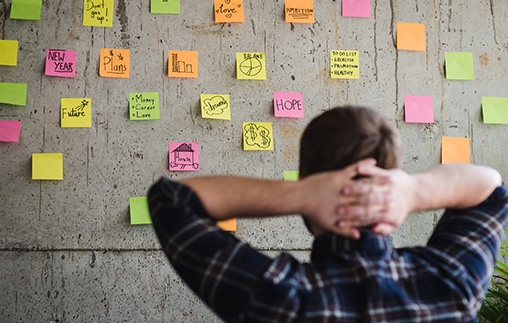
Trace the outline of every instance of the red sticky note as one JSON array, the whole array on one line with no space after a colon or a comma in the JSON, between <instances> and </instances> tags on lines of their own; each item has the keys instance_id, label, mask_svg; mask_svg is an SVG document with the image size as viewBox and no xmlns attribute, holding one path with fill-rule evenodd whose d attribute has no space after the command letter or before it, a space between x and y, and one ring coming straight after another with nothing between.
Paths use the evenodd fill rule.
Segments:
<instances>
[{"instance_id":1,"label":"red sticky note","mask_svg":"<svg viewBox=\"0 0 508 323\"><path fill-rule=\"evenodd\" d=\"M405 95L405 121L409 123L434 123L433 111L433 107L432 96L423 96Z\"/></svg>"},{"instance_id":2,"label":"red sticky note","mask_svg":"<svg viewBox=\"0 0 508 323\"><path fill-rule=\"evenodd\" d=\"M10 121L0 120L0 141L5 142L18 142L21 128L21 122L19 121Z\"/></svg>"},{"instance_id":3,"label":"red sticky note","mask_svg":"<svg viewBox=\"0 0 508 323\"><path fill-rule=\"evenodd\" d=\"M370 17L371 7L371 0L342 0L342 16L347 17Z\"/></svg>"},{"instance_id":4,"label":"red sticky note","mask_svg":"<svg viewBox=\"0 0 508 323\"><path fill-rule=\"evenodd\" d=\"M75 74L76 60L77 54L76 50L56 50L48 49L47 52L45 74L49 76L68 77L75 78Z\"/></svg>"},{"instance_id":5,"label":"red sticky note","mask_svg":"<svg viewBox=\"0 0 508 323\"><path fill-rule=\"evenodd\" d=\"M169 142L169 171L197 171L200 169L199 160L199 144L196 142Z\"/></svg>"},{"instance_id":6,"label":"red sticky note","mask_svg":"<svg viewBox=\"0 0 508 323\"><path fill-rule=\"evenodd\" d=\"M303 94L300 92L274 92L274 111L275 117L281 117L302 118L304 117L303 102Z\"/></svg>"}]
</instances>

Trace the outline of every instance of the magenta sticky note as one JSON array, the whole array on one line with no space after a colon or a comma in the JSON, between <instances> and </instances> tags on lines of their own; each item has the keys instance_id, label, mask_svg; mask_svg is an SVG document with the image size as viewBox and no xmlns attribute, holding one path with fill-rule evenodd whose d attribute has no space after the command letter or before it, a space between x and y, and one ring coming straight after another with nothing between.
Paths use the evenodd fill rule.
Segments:
<instances>
[{"instance_id":1,"label":"magenta sticky note","mask_svg":"<svg viewBox=\"0 0 508 323\"><path fill-rule=\"evenodd\" d=\"M425 96L405 95L405 121L409 123L434 123L433 108L432 96Z\"/></svg>"},{"instance_id":2,"label":"magenta sticky note","mask_svg":"<svg viewBox=\"0 0 508 323\"><path fill-rule=\"evenodd\" d=\"M73 78L75 77L76 61L77 54L76 50L56 50L48 49L47 52L45 74L49 76L68 77Z\"/></svg>"},{"instance_id":3,"label":"magenta sticky note","mask_svg":"<svg viewBox=\"0 0 508 323\"><path fill-rule=\"evenodd\" d=\"M303 101L303 94L300 92L274 92L274 111L275 117L304 118Z\"/></svg>"},{"instance_id":4,"label":"magenta sticky note","mask_svg":"<svg viewBox=\"0 0 508 323\"><path fill-rule=\"evenodd\" d=\"M18 142L19 140L20 133L21 127L21 122L19 121L10 121L0 120L0 142Z\"/></svg>"},{"instance_id":5,"label":"magenta sticky note","mask_svg":"<svg viewBox=\"0 0 508 323\"><path fill-rule=\"evenodd\" d=\"M199 158L199 144L196 142L170 142L169 145L169 171L197 171L200 169Z\"/></svg>"},{"instance_id":6,"label":"magenta sticky note","mask_svg":"<svg viewBox=\"0 0 508 323\"><path fill-rule=\"evenodd\" d=\"M342 0L342 16L347 17L370 17L371 7L371 0Z\"/></svg>"}]
</instances>

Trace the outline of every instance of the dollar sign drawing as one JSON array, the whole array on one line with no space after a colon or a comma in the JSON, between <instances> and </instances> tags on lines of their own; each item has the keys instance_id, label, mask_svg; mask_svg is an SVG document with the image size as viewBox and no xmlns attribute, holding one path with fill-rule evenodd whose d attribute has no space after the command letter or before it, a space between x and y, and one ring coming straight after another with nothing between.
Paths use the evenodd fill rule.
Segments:
<instances>
[{"instance_id":1,"label":"dollar sign drawing","mask_svg":"<svg viewBox=\"0 0 508 323\"><path fill-rule=\"evenodd\" d=\"M253 143L257 137L256 129L255 125L251 124L249 128L248 133L247 135L250 136L250 140L251 139Z\"/></svg>"},{"instance_id":2,"label":"dollar sign drawing","mask_svg":"<svg viewBox=\"0 0 508 323\"><path fill-rule=\"evenodd\" d=\"M260 133L259 133L262 139L262 147L267 147L269 144L269 139L266 134L266 131L265 130L261 130Z\"/></svg>"}]
</instances>

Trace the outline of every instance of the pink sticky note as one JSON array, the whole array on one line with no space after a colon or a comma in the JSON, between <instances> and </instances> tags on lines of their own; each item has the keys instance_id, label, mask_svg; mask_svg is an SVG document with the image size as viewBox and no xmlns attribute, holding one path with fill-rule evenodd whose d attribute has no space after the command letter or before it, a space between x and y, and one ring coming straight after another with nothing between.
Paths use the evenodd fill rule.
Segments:
<instances>
[{"instance_id":1,"label":"pink sticky note","mask_svg":"<svg viewBox=\"0 0 508 323\"><path fill-rule=\"evenodd\" d=\"M0 120L0 141L3 142L18 142L21 128L21 122L19 121L10 121Z\"/></svg>"},{"instance_id":2,"label":"pink sticky note","mask_svg":"<svg viewBox=\"0 0 508 323\"><path fill-rule=\"evenodd\" d=\"M169 145L169 171L197 171L200 169L199 160L199 144L196 142L170 142Z\"/></svg>"},{"instance_id":3,"label":"pink sticky note","mask_svg":"<svg viewBox=\"0 0 508 323\"><path fill-rule=\"evenodd\" d=\"M405 121L409 123L434 123L433 111L433 107L432 96L421 96L405 95Z\"/></svg>"},{"instance_id":4,"label":"pink sticky note","mask_svg":"<svg viewBox=\"0 0 508 323\"><path fill-rule=\"evenodd\" d=\"M342 16L347 17L370 17L371 7L371 0L342 0Z\"/></svg>"},{"instance_id":5,"label":"pink sticky note","mask_svg":"<svg viewBox=\"0 0 508 323\"><path fill-rule=\"evenodd\" d=\"M303 94L300 92L274 92L274 111L275 117L281 117L302 118L304 117L303 102Z\"/></svg>"},{"instance_id":6,"label":"pink sticky note","mask_svg":"<svg viewBox=\"0 0 508 323\"><path fill-rule=\"evenodd\" d=\"M49 76L68 77L72 78L75 77L75 73L76 61L77 54L76 50L56 50L48 49L47 52L45 74Z\"/></svg>"}]
</instances>

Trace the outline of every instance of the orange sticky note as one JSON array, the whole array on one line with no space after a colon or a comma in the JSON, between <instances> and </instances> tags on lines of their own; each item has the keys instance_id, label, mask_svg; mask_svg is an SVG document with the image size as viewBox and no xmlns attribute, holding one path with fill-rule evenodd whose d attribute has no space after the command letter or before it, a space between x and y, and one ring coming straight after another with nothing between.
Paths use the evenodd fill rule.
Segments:
<instances>
[{"instance_id":1,"label":"orange sticky note","mask_svg":"<svg viewBox=\"0 0 508 323\"><path fill-rule=\"evenodd\" d=\"M217 222L217 226L222 229L226 231L236 231L236 218Z\"/></svg>"},{"instance_id":2,"label":"orange sticky note","mask_svg":"<svg viewBox=\"0 0 508 323\"><path fill-rule=\"evenodd\" d=\"M399 50L426 51L425 28L425 24L407 23L397 22L397 49Z\"/></svg>"},{"instance_id":3,"label":"orange sticky note","mask_svg":"<svg viewBox=\"0 0 508 323\"><path fill-rule=\"evenodd\" d=\"M188 51L170 50L168 54L168 77L191 78L198 78L198 51Z\"/></svg>"},{"instance_id":4,"label":"orange sticky note","mask_svg":"<svg viewBox=\"0 0 508 323\"><path fill-rule=\"evenodd\" d=\"M101 48L100 53L100 61L99 72L100 76L104 77L119 78L129 78L130 68L130 50L126 49L111 49Z\"/></svg>"},{"instance_id":5,"label":"orange sticky note","mask_svg":"<svg viewBox=\"0 0 508 323\"><path fill-rule=\"evenodd\" d=\"M243 0L214 0L214 4L215 20L216 23L231 22L244 22L244 9Z\"/></svg>"},{"instance_id":6,"label":"orange sticky note","mask_svg":"<svg viewBox=\"0 0 508 323\"><path fill-rule=\"evenodd\" d=\"M446 137L442 137L442 164L459 163L470 163L470 138Z\"/></svg>"},{"instance_id":7,"label":"orange sticky note","mask_svg":"<svg viewBox=\"0 0 508 323\"><path fill-rule=\"evenodd\" d=\"M313 0L285 0L285 16L286 22L299 23L314 23L314 11Z\"/></svg>"}]
</instances>

